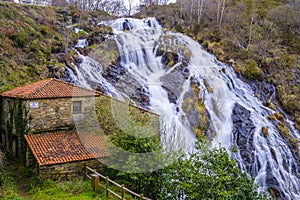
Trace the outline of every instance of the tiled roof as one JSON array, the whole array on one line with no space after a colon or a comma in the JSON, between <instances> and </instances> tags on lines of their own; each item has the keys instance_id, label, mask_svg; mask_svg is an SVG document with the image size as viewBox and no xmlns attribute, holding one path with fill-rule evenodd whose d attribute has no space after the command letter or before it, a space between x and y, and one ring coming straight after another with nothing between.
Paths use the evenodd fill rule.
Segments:
<instances>
[{"instance_id":1,"label":"tiled roof","mask_svg":"<svg viewBox=\"0 0 300 200\"><path fill-rule=\"evenodd\" d=\"M6 97L10 97L26 99L33 99L48 98L71 97L95 96L99 96L100 94L99 92L82 88L62 81L61 80L50 78L52 79L47 79L43 80L23 86L18 87L11 90L6 91L0 94L0 96Z\"/></svg>"},{"instance_id":2,"label":"tiled roof","mask_svg":"<svg viewBox=\"0 0 300 200\"><path fill-rule=\"evenodd\" d=\"M39 166L58 164L66 163L71 162L80 161L109 156L110 154L108 149L105 145L106 141L104 135L86 134L80 134L80 138L77 132L57 132L53 133L42 133L40 134L24 135L30 149L38 163Z\"/></svg>"}]
</instances>

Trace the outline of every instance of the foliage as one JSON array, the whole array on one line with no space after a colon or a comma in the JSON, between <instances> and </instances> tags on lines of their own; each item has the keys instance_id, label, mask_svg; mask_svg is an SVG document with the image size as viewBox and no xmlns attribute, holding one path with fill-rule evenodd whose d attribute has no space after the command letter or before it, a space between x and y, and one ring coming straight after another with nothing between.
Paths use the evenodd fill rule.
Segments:
<instances>
[{"instance_id":1,"label":"foliage","mask_svg":"<svg viewBox=\"0 0 300 200\"><path fill-rule=\"evenodd\" d=\"M9 109L9 113L10 117L8 122L7 123L8 144L10 145L10 149L14 149L12 148L13 144L13 137L16 137L16 148L17 148L15 153L19 156L20 161L24 162L25 160L26 145L27 146L24 136L28 131L27 128L28 121L27 118L27 114L28 112L25 105L23 100L17 99L13 99L15 100L11 100L11 103Z\"/></svg>"},{"instance_id":2,"label":"foliage","mask_svg":"<svg viewBox=\"0 0 300 200\"><path fill-rule=\"evenodd\" d=\"M123 183L133 190L138 191L153 199L203 199L266 199L266 195L257 193L253 180L240 170L235 161L231 159L225 149L210 149L208 142L202 139L197 145L197 152L192 154L189 158L181 157L172 164L154 172L138 173L128 173L120 171L117 175L119 180L120 178ZM117 135L113 138L118 141L123 147L130 151L135 150L133 151L139 150L140 144L136 139L129 136L121 135L123 136ZM131 157L125 158L127 165L123 167L126 171L126 167L134 169L135 165L134 159ZM143 145L147 145L149 149L155 150L160 146L156 145L148 145L152 143L147 143ZM155 164L155 160L154 163L149 164Z\"/></svg>"},{"instance_id":3,"label":"foliage","mask_svg":"<svg viewBox=\"0 0 300 200\"><path fill-rule=\"evenodd\" d=\"M263 74L261 70L257 65L257 63L253 60L249 60L251 61L248 61L245 67L245 71L242 72L242 73L247 79L256 80L263 80Z\"/></svg>"},{"instance_id":4,"label":"foliage","mask_svg":"<svg viewBox=\"0 0 300 200\"><path fill-rule=\"evenodd\" d=\"M140 124L145 122L145 118L143 119L140 115L139 121L132 119L128 118L122 126L122 132L116 132L111 136L111 140L116 147L121 148L121 151L117 151L113 153L112 159L115 159L118 164L123 162L122 167L117 174L118 180L119 180L128 187L133 190L143 194L148 197L155 199L157 199L157 195L160 188L159 179L161 171L152 171L148 169L155 169L159 164L162 160L156 160L163 157L158 151L162 148L159 142L159 138L158 134L154 135L146 128ZM154 153L153 157L149 157L141 155L144 153ZM142 168L149 170L149 172L135 173L144 169ZM130 154L123 153L125 152L130 152ZM144 163L141 165L138 163ZM115 168L114 164L112 167Z\"/></svg>"},{"instance_id":5,"label":"foliage","mask_svg":"<svg viewBox=\"0 0 300 200\"><path fill-rule=\"evenodd\" d=\"M11 199L15 200L19 200L23 199L19 196L15 181L14 180L14 175L12 171L6 169L6 168L1 172L0 173L1 184L0 187L0 198L4 200L11 200Z\"/></svg>"},{"instance_id":6,"label":"foliage","mask_svg":"<svg viewBox=\"0 0 300 200\"><path fill-rule=\"evenodd\" d=\"M87 34L88 33L83 30L79 30L77 34L79 38L80 36L80 38L86 36Z\"/></svg>"},{"instance_id":7,"label":"foliage","mask_svg":"<svg viewBox=\"0 0 300 200\"><path fill-rule=\"evenodd\" d=\"M14 34L9 38L12 40L13 40L14 44L15 47L19 48L23 48L25 46L26 42L25 33L23 32L18 32Z\"/></svg>"},{"instance_id":8,"label":"foliage","mask_svg":"<svg viewBox=\"0 0 300 200\"><path fill-rule=\"evenodd\" d=\"M176 24L174 28L175 30L175 31L179 32L183 32L183 30L184 30L180 24Z\"/></svg>"},{"instance_id":9,"label":"foliage","mask_svg":"<svg viewBox=\"0 0 300 200\"><path fill-rule=\"evenodd\" d=\"M188 159L184 158L181 158L176 162L164 169L162 179L163 187L160 199L228 199L265 199L265 196L256 192L256 187L253 182L246 174L241 171L234 160L230 158L225 149L209 149L207 142L202 141L197 144L197 152L192 154Z\"/></svg>"}]
</instances>

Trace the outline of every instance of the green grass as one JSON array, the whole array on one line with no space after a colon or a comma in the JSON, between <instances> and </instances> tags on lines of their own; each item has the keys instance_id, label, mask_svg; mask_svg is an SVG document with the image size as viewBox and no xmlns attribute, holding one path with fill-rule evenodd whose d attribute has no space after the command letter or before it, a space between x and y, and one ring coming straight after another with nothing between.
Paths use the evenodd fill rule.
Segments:
<instances>
[{"instance_id":1,"label":"green grass","mask_svg":"<svg viewBox=\"0 0 300 200\"><path fill-rule=\"evenodd\" d=\"M63 199L73 200L78 199L84 200L93 199L105 199L105 193L104 189L100 189L97 194L93 192L92 187L90 181L83 181L77 180L73 182L59 182L49 181L50 180L46 181L41 185L33 189L28 192L30 199L37 200L44 199L42 200Z\"/></svg>"},{"instance_id":2,"label":"green grass","mask_svg":"<svg viewBox=\"0 0 300 200\"><path fill-rule=\"evenodd\" d=\"M16 184L14 180L14 176L12 172L7 170L7 171L4 172L4 175L1 171L0 174L0 180L1 178L0 185L0 199L7 200L22 200L22 199L19 194L17 189Z\"/></svg>"},{"instance_id":3,"label":"green grass","mask_svg":"<svg viewBox=\"0 0 300 200\"><path fill-rule=\"evenodd\" d=\"M98 200L105 199L109 199L111 200L118 199L109 194L109 198L106 198L105 190L99 186L97 194L93 191L90 180L76 180L72 182L56 182L48 180L41 184L40 186L36 187L28 192L28 196L30 200L54 200L58 199L71 200L85 200L94 199ZM108 187L115 192L120 195L119 189L113 186ZM125 195L126 199L133 199L131 196Z\"/></svg>"},{"instance_id":4,"label":"green grass","mask_svg":"<svg viewBox=\"0 0 300 200\"><path fill-rule=\"evenodd\" d=\"M35 186L28 191L26 197L22 197L19 193L15 179L17 179L13 172L9 170L5 170L5 174L4 177L1 173L0 198L2 200L62 200L91 200L89 199L100 200L105 199L113 200L118 199L109 194L109 198L106 198L105 191L103 188L99 187L97 194L93 191L90 180L79 180L59 182L48 180L45 181ZM108 187L115 192L120 195L119 189L113 186ZM126 199L132 199L132 196L125 195ZM28 177L27 183L32 182L31 178ZM103 184L103 182L100 183Z\"/></svg>"}]
</instances>

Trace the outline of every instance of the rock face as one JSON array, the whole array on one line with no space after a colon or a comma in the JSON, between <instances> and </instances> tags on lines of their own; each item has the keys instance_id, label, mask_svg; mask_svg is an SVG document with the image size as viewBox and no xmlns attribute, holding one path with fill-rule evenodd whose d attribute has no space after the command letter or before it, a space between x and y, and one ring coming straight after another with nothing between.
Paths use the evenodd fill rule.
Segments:
<instances>
[{"instance_id":1,"label":"rock face","mask_svg":"<svg viewBox=\"0 0 300 200\"><path fill-rule=\"evenodd\" d=\"M255 128L254 124L250 118L250 112L242 106L238 104L235 104L232 115L233 126L234 140L238 148L240 155L245 162L247 170L249 173L255 176L256 174L255 168L251 166L251 163L255 163L254 159L253 136ZM271 167L269 163L267 163L266 178L266 184L268 185L269 189L274 195L280 199L286 199L286 198L279 185L279 182L272 172Z\"/></svg>"},{"instance_id":2,"label":"rock face","mask_svg":"<svg viewBox=\"0 0 300 200\"><path fill-rule=\"evenodd\" d=\"M180 71L174 71L169 74L168 74L161 78L161 80L163 84L164 89L168 92L169 101L172 103L176 103L176 102L178 98L182 92L182 86L185 80L186 82L186 79L185 78Z\"/></svg>"},{"instance_id":3,"label":"rock face","mask_svg":"<svg viewBox=\"0 0 300 200\"><path fill-rule=\"evenodd\" d=\"M246 167L248 172L252 174L255 173L251 168L251 163L255 162L254 161L253 146L253 136L255 128L255 126L250 118L250 111L249 111L242 106L238 104L235 104L232 115L233 127L233 129L234 139L239 151L242 158L245 162Z\"/></svg>"},{"instance_id":4,"label":"rock face","mask_svg":"<svg viewBox=\"0 0 300 200\"><path fill-rule=\"evenodd\" d=\"M256 81L254 83L254 81L250 83L250 85L255 94L257 94L259 99L264 102L266 102L273 99L270 99L275 97L275 95L276 91L274 86L271 84L264 81L260 82Z\"/></svg>"},{"instance_id":5,"label":"rock face","mask_svg":"<svg viewBox=\"0 0 300 200\"><path fill-rule=\"evenodd\" d=\"M119 53L117 44L113 38L109 38L108 36L110 35L107 35L108 38L102 38L105 39L101 42L96 44L94 44L94 47L89 49L88 54L88 56L92 58L98 62L105 68L109 67L111 65L116 65L118 62L120 58L119 57ZM95 38L92 40L96 40Z\"/></svg>"}]
</instances>

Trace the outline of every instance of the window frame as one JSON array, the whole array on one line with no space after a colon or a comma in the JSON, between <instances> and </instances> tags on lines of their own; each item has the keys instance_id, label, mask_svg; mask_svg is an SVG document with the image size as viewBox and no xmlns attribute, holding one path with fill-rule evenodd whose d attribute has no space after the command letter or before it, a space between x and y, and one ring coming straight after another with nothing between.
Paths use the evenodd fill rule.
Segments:
<instances>
[{"instance_id":1,"label":"window frame","mask_svg":"<svg viewBox=\"0 0 300 200\"><path fill-rule=\"evenodd\" d=\"M79 101L72 101L72 113L75 114L81 114L83 110L82 107L82 101L78 100Z\"/></svg>"}]
</instances>

